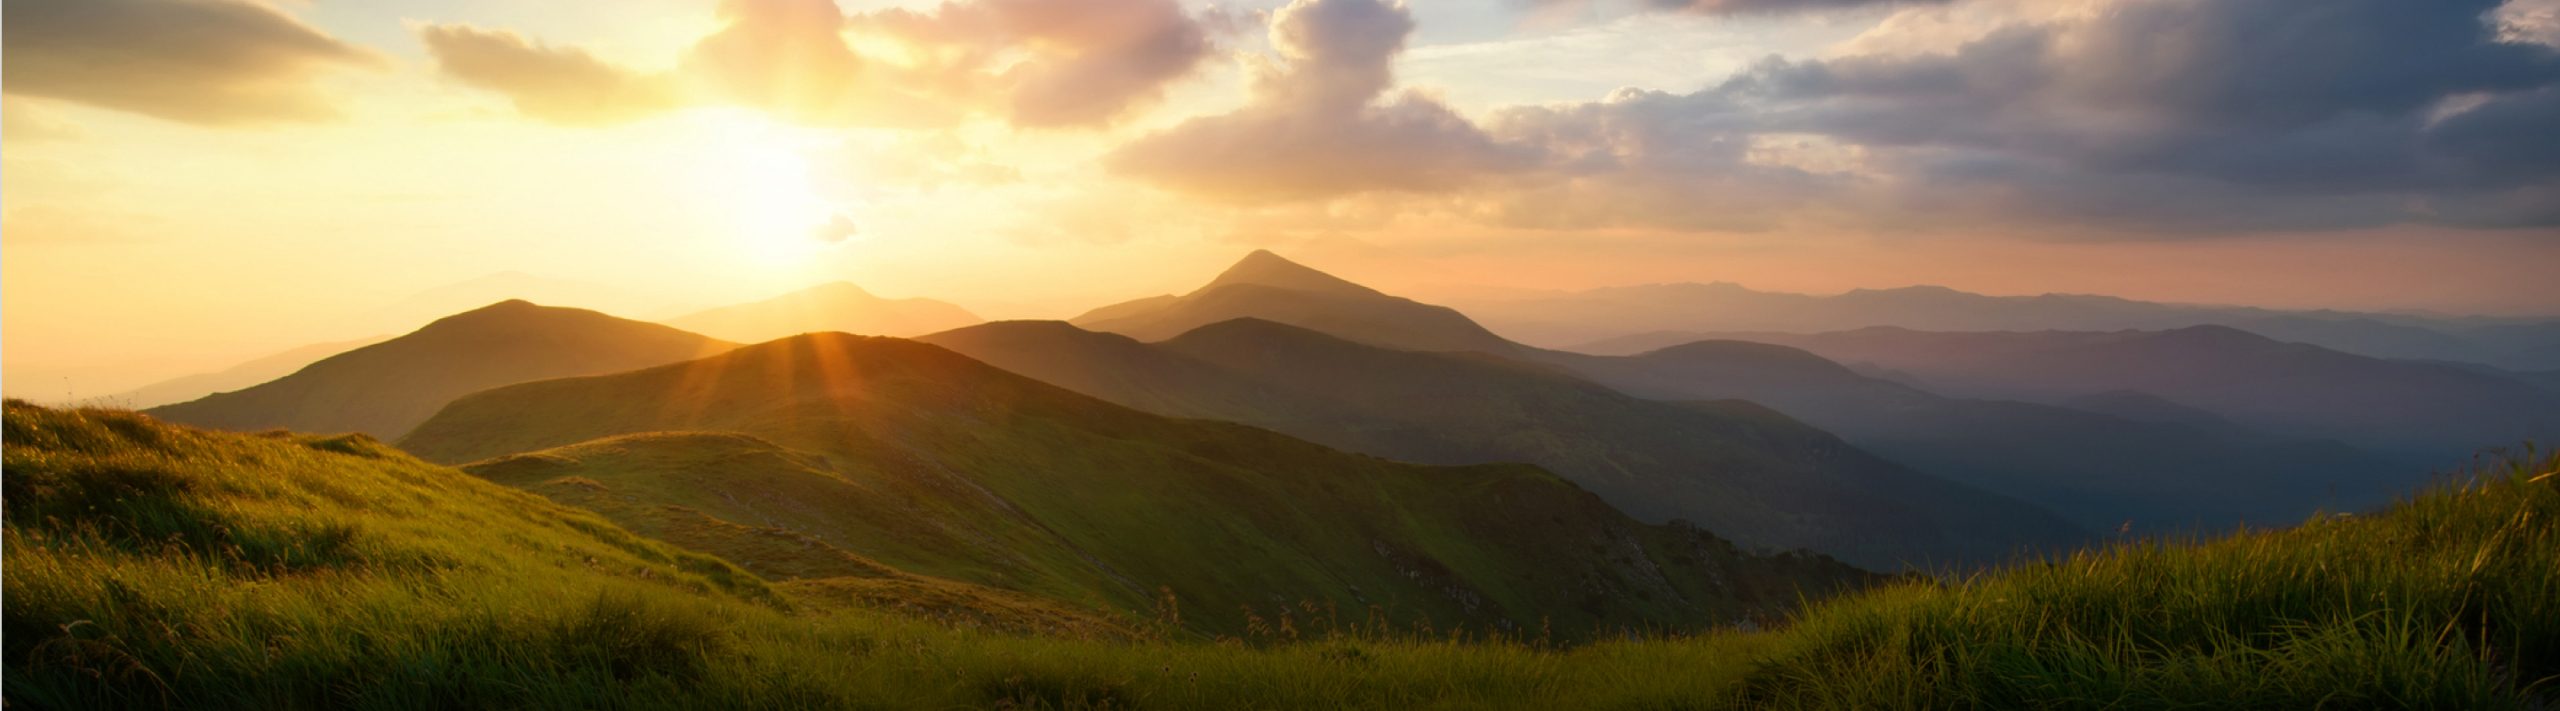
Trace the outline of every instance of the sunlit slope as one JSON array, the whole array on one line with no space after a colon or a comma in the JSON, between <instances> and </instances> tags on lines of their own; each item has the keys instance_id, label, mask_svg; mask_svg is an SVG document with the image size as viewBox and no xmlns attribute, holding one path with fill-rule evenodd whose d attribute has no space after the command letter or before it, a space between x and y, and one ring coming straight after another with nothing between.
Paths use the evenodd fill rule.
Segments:
<instances>
[{"instance_id":1,"label":"sunlit slope","mask_svg":"<svg viewBox=\"0 0 2560 711\"><path fill-rule=\"evenodd\" d=\"M1546 649L1533 633L1503 641L1300 616L1292 628L1270 618L1235 643L1129 641L1070 628L1029 636L968 632L974 618L932 612L951 582L872 603L872 577L761 584L722 563L633 536L596 517L411 459L360 438L240 435L184 430L122 413L52 411L11 403L5 436L5 692L13 708L382 708L1639 708L2550 708L2560 653L2560 462L2543 455L2472 488L2430 494L2391 510L2207 543L2114 549L1942 586L1905 585L1818 604L1797 623L1766 630ZM1242 616L1242 611L1185 607L1187 616Z\"/></svg>"},{"instance_id":2,"label":"sunlit slope","mask_svg":"<svg viewBox=\"0 0 2560 711\"><path fill-rule=\"evenodd\" d=\"M895 339L813 333L688 363L616 375L532 383L476 394L454 403L401 443L411 451L520 483L578 478L650 505L680 506L741 526L782 528L905 571L1019 590L1079 605L1144 613L1157 609L1167 588L1186 610L1274 609L1303 604L1448 625L1536 627L1544 617L1562 634L1607 625L1691 625L1766 612L1864 577L1824 558L1750 556L1695 528L1644 525L1545 471L1525 466L1422 467L1348 454L1252 427L1144 414L1002 371L935 346ZM628 437L663 432L729 432L749 436ZM1238 619L1202 619L1202 629L1234 632ZM625 517L646 509L602 508Z\"/></svg>"},{"instance_id":3,"label":"sunlit slope","mask_svg":"<svg viewBox=\"0 0 2560 711\"><path fill-rule=\"evenodd\" d=\"M680 361L726 350L735 345L657 324L622 319L587 310L539 306L525 301L507 301L435 321L415 332L320 360L285 377L242 390L147 410L154 416L176 422L241 431L280 428L308 432L361 432L386 439L398 437L455 397L492 387L541 379L622 371Z\"/></svg>"},{"instance_id":4,"label":"sunlit slope","mask_svg":"<svg viewBox=\"0 0 2560 711\"><path fill-rule=\"evenodd\" d=\"M2030 505L1931 477L1874 457L1821 431L1763 410L1718 413L1632 397L1570 375L1560 368L1476 354L1393 351L1269 321L1242 319L1214 324L1154 345L1056 323L1016 322L988 324L925 337L999 366L1112 401L1167 414L1216 418L1262 426L1338 448L1408 461L1454 465L1511 461L1534 463L1575 482L1641 520L1686 520L1749 545L1815 549L1875 568L1992 562L2029 548L2063 549L2088 539L2073 526Z\"/></svg>"},{"instance_id":5,"label":"sunlit slope","mask_svg":"<svg viewBox=\"0 0 2560 711\"><path fill-rule=\"evenodd\" d=\"M809 581L779 588L718 559L637 536L600 517L414 458L363 436L239 435L169 426L129 412L48 410L12 401L6 411L6 692L12 706L43 709L125 704L160 708L532 705L581 708L609 698L671 693L750 694L770 692L774 680L727 679L748 660L724 653L795 636L785 615L872 608L978 626L1116 636L1117 624L1012 594L904 575ZM806 636L854 642L843 630Z\"/></svg>"}]
</instances>

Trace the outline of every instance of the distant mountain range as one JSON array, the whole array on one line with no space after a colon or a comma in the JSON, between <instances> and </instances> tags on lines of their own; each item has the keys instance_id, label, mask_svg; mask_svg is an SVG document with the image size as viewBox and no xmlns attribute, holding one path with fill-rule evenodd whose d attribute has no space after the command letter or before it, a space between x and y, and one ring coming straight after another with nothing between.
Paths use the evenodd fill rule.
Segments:
<instances>
[{"instance_id":1,"label":"distant mountain range","mask_svg":"<svg viewBox=\"0 0 2560 711\"><path fill-rule=\"evenodd\" d=\"M750 343L815 332L842 332L866 335L915 336L978 323L983 320L959 306L928 299L885 299L848 282L832 282L757 302L715 308L667 320L667 325L732 341Z\"/></svg>"},{"instance_id":2,"label":"distant mountain range","mask_svg":"<svg viewBox=\"0 0 2560 711\"><path fill-rule=\"evenodd\" d=\"M616 372L696 358L732 348L733 344L657 324L628 320L586 310L540 306L517 299L436 320L415 332L326 358L279 379L239 390L145 410L149 414L169 421L232 430L286 429L322 433L361 432L385 439L398 437L455 398L482 389L534 380Z\"/></svg>"},{"instance_id":3,"label":"distant mountain range","mask_svg":"<svg viewBox=\"0 0 2560 711\"><path fill-rule=\"evenodd\" d=\"M1414 350L1468 350L1587 379L1636 396L1666 401L1749 400L1845 437L1848 443L1929 474L2048 507L2087 528L2112 530L2129 520L2144 530L2292 521L2317 509L2361 506L2412 486L2406 463L2337 443L2277 437L2234 426L2088 411L2050 405L1947 397L1910 385L1865 375L1800 349L1737 342L1696 344L1638 357L1605 357L1539 349L1494 338L1458 313L1352 286L1267 253L1257 253L1199 292L1178 299L1126 304L1086 321L1095 327L1125 328L1142 337L1168 327L1131 328L1136 323L1183 324L1260 317L1375 345ZM1326 393L1358 391L1332 383L1371 383L1339 368L1328 378L1306 378L1277 389ZM1099 394L1141 406L1164 407L1162 393L1182 389L1156 383L1154 401L1113 393L1099 384L1135 377L1115 372L1083 383ZM1071 377L1043 364L982 351L978 355L1064 381ZM1301 435L1368 452L1370 446L1321 435L1313 426L1292 426ZM1661 511L1664 501L1658 500L1618 503L1632 511ZM1193 416L1244 418L1251 413L1203 410ZM1570 477L1582 470L1554 460L1542 460ZM1601 492L1618 491L1594 478L1583 483ZM1657 461L1593 455L1601 461ZM1558 452L1582 440L1561 439ZM1539 428L1523 426L1508 430L1534 434Z\"/></svg>"},{"instance_id":4,"label":"distant mountain range","mask_svg":"<svg viewBox=\"0 0 2560 711\"><path fill-rule=\"evenodd\" d=\"M1529 462L1551 469L1643 520L1686 520L1749 545L1819 550L1877 568L1995 561L2026 547L2063 549L2086 541L2082 531L2032 506L1908 470L1776 413L1741 402L1706 410L1631 397L1552 367L1480 354L1403 351L1356 343L1299 327L1250 318L1213 323L1156 345L1049 321L993 323L922 338L1006 369L1104 399L1168 415L1226 420L1261 426L1339 448L1407 461L1442 464Z\"/></svg>"},{"instance_id":5,"label":"distant mountain range","mask_svg":"<svg viewBox=\"0 0 2560 711\"><path fill-rule=\"evenodd\" d=\"M1867 582L1870 576L1822 557L1750 555L1695 527L1641 524L1549 473L1519 464L1440 469L1351 455L1249 426L1148 415L1009 373L936 346L896 339L815 333L759 344L703 359L607 376L534 382L475 393L448 406L399 443L411 452L543 493L647 530L677 530L695 546L746 551L772 547L740 538L753 534L808 542L798 553L758 555L769 575L857 574L864 559L920 574L1027 592L1079 605L1142 613L1170 594L1193 610L1380 610L1398 620L1523 629L1548 616L1560 631L1737 619L1791 606L1799 594ZM1237 634L1235 615L1222 615L1213 631Z\"/></svg>"},{"instance_id":6,"label":"distant mountain range","mask_svg":"<svg viewBox=\"0 0 2560 711\"><path fill-rule=\"evenodd\" d=\"M1540 345L1601 354L1625 354L1697 339L1714 332L1768 332L1811 333L1885 326L1927 331L2164 330L2203 325L2230 326L2273 338L2382 358L2459 361L2527 371L2560 369L2560 319L2486 319L2333 311L2285 311L2259 308L2168 304L2092 295L1988 296L1938 287L1863 289L1827 296L1766 292L1722 282L1651 285L1463 299L1454 304L1501 334Z\"/></svg>"},{"instance_id":7,"label":"distant mountain range","mask_svg":"<svg viewBox=\"0 0 2560 711\"><path fill-rule=\"evenodd\" d=\"M105 402L114 406L141 409L194 400L217 393L242 389L289 375L319 360L360 347L381 342L389 337L374 337L356 340L308 345L253 360L223 370L171 379L103 398Z\"/></svg>"},{"instance_id":8,"label":"distant mountain range","mask_svg":"<svg viewBox=\"0 0 2560 711\"><path fill-rule=\"evenodd\" d=\"M2164 331L1935 333L1883 327L1809 335L1773 333L1717 334L1723 338L1787 345L1842 362L1865 364L1915 376L1931 390L1952 395L2059 403L2111 391L2137 392L2266 432L2356 442L2364 446L2450 463L2486 446L2500 446L2560 433L2560 395L2517 379L2450 365L2371 358L2299 343L2287 343L2229 327L2201 326Z\"/></svg>"}]
</instances>

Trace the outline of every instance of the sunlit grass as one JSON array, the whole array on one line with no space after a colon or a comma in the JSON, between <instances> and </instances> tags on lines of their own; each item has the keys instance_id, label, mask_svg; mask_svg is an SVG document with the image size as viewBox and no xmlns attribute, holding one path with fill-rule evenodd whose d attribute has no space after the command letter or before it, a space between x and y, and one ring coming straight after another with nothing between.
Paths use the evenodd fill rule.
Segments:
<instances>
[{"instance_id":1,"label":"sunlit grass","mask_svg":"<svg viewBox=\"0 0 2560 711\"><path fill-rule=\"evenodd\" d=\"M124 412L47 410L11 403L6 428L5 692L12 707L357 708L541 707L826 708L2169 708L2526 708L2548 703L2560 665L2560 500L2560 457L2533 455L2464 487L2422 495L2383 514L2326 518L2298 528L2191 545L2133 544L1945 585L1909 583L1817 605L1785 629L1558 646L1304 621L1294 639L1271 632L1213 643L1085 634L1020 635L894 612L895 591L823 596L808 581L773 586L727 563L636 536L601 518L412 458L362 438L223 435L169 427Z\"/></svg>"}]
</instances>

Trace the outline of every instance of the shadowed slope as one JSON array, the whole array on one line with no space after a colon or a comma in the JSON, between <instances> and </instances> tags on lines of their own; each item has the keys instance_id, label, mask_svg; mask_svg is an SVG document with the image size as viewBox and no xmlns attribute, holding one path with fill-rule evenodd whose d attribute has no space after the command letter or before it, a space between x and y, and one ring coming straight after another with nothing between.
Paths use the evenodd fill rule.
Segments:
<instances>
[{"instance_id":1,"label":"shadowed slope","mask_svg":"<svg viewBox=\"0 0 2560 711\"><path fill-rule=\"evenodd\" d=\"M508 301L435 321L416 332L320 360L286 377L242 390L148 410L151 415L176 422L234 430L281 428L311 432L360 432L384 438L400 436L453 398L478 390L525 381L628 370L695 358L729 349L731 344L656 324L626 320L587 310L544 307L521 301Z\"/></svg>"},{"instance_id":2,"label":"shadowed slope","mask_svg":"<svg viewBox=\"0 0 2560 711\"><path fill-rule=\"evenodd\" d=\"M1867 455L1827 434L1766 411L1707 412L1627 396L1555 368L1483 355L1400 351L1363 345L1293 326L1247 319L1215 324L1152 346L1054 323L998 323L925 337L990 363L1105 399L1166 414L1207 417L1263 426L1340 448L1408 461L1449 464L1519 461L1538 464L1580 484L1641 519L1685 519L1748 544L1817 549L1870 566L1990 561L2025 547L2061 547L2082 541L2079 532L2033 507L1924 476Z\"/></svg>"},{"instance_id":3,"label":"shadowed slope","mask_svg":"<svg viewBox=\"0 0 2560 711\"><path fill-rule=\"evenodd\" d=\"M2240 428L2194 421L2165 423L2040 404L1948 398L1911 385L1870 377L1811 353L1781 346L1722 341L1682 345L1639 357L1604 357L1535 349L1515 344L1469 349L1553 366L1637 397L1673 401L1744 399L1764 404L1813 426L1839 434L1853 445L1925 473L2059 511L2084 528L2111 531L2130 520L2142 531L2292 521L2320 508L2364 506L2406 486L2419 467L2331 442L2283 439ZM1365 326L1403 300L1376 296L1326 300L1310 292L1296 303L1318 310L1278 320L1350 340L1400 347ZM1268 411L1163 410L1272 423L1312 411L1284 397ZM1865 294L1898 302L1963 301L1967 295L1919 289ZM1319 419L1300 434L1354 449L1370 446L1354 439L1324 439L1317 428L1351 426ZM1290 385L1291 396L1349 391L1327 382ZM1062 379L1076 374L1046 371L1033 353L1006 363ZM1085 381L1096 392L1124 398L1106 382ZM1586 475L1555 459L1536 459L1578 477ZM1613 467L1637 466L1620 457L1603 457ZM1273 281L1325 283L1304 276ZM1270 260L1248 258L1257 273ZM1739 288L1708 286L1707 293ZM1396 456L1425 457L1401 450Z\"/></svg>"},{"instance_id":4,"label":"shadowed slope","mask_svg":"<svg viewBox=\"0 0 2560 711\"><path fill-rule=\"evenodd\" d=\"M476 394L457 401L402 442L432 460L465 461L533 451L530 459L584 462L561 470L656 504L684 506L742 526L779 526L902 570L1025 591L1081 605L1136 611L1149 609L1169 587L1186 607L1221 610L1307 602L1356 611L1375 604L1399 620L1525 625L1546 614L1563 631L1588 631L1604 624L1693 624L1784 607L1800 590L1825 591L1864 577L1826 559L1752 557L1694 528L1643 525L1546 472L1520 465L1435 469L1349 455L1251 427L1151 416L1017 376L931 345L901 340L812 333L696 361L622 374L531 383ZM743 433L774 446L731 456L597 456L540 450L609 437L675 431ZM502 459L474 466L495 473L513 465ZM779 497L755 491L773 485L795 493Z\"/></svg>"},{"instance_id":5,"label":"shadowed slope","mask_svg":"<svg viewBox=\"0 0 2560 711\"><path fill-rule=\"evenodd\" d=\"M1630 357L1601 357L1545 351L1542 357L1631 394L1673 400L1742 399L1762 403L1840 435L1887 458L1987 490L2010 494L2051 508L2092 529L2113 529L2126 522L2143 531L2288 523L2322 508L2351 509L2377 503L2419 481L2409 465L2332 442L2280 439L2235 428L2143 420L2049 405L1945 397L1904 384L1868 377L1806 352L1778 345L1708 340Z\"/></svg>"},{"instance_id":6,"label":"shadowed slope","mask_svg":"<svg viewBox=\"0 0 2560 711\"><path fill-rule=\"evenodd\" d=\"M714 308L665 321L670 326L743 343L760 342L804 333L821 332L843 332L870 335L911 336L965 326L983 320L963 309L945 302L922 298L890 299L878 297L849 282L832 282L757 302Z\"/></svg>"}]
</instances>

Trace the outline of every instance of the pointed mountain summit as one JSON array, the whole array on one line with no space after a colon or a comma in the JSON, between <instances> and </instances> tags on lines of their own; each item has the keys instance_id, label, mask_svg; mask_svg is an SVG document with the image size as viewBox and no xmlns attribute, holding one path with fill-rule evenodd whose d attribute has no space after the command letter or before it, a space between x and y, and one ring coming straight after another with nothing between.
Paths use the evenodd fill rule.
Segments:
<instances>
[{"instance_id":1,"label":"pointed mountain summit","mask_svg":"<svg viewBox=\"0 0 2560 711\"><path fill-rule=\"evenodd\" d=\"M729 350L734 344L657 324L623 319L592 311L542 306L521 300L509 300L437 320L410 334L322 359L285 377L244 389L145 411L169 421L233 430L289 429L307 432L363 432L386 440L403 434L453 399L478 390L536 380L617 372L681 361Z\"/></svg>"},{"instance_id":2,"label":"pointed mountain summit","mask_svg":"<svg viewBox=\"0 0 2560 711\"><path fill-rule=\"evenodd\" d=\"M1488 331L1455 310L1392 296L1299 264L1266 250L1255 250L1200 289L1184 295L1152 297L1095 309L1071 321L1080 328L1124 334L1142 341L1165 341L1202 326L1242 318L1255 318L1301 327L1372 345L1403 350L1511 353L1520 347Z\"/></svg>"},{"instance_id":3,"label":"pointed mountain summit","mask_svg":"<svg viewBox=\"0 0 2560 711\"><path fill-rule=\"evenodd\" d=\"M1247 255L1218 276L1204 290L1237 285L1254 285L1313 292L1376 297L1386 296L1373 289L1294 262L1265 249L1257 249Z\"/></svg>"},{"instance_id":4,"label":"pointed mountain summit","mask_svg":"<svg viewBox=\"0 0 2560 711\"><path fill-rule=\"evenodd\" d=\"M947 302L923 298L891 299L877 296L854 284L838 280L764 300L711 309L668 320L670 326L744 343L759 342L805 333L834 332L905 337L937 332L983 322L977 315Z\"/></svg>"}]
</instances>

